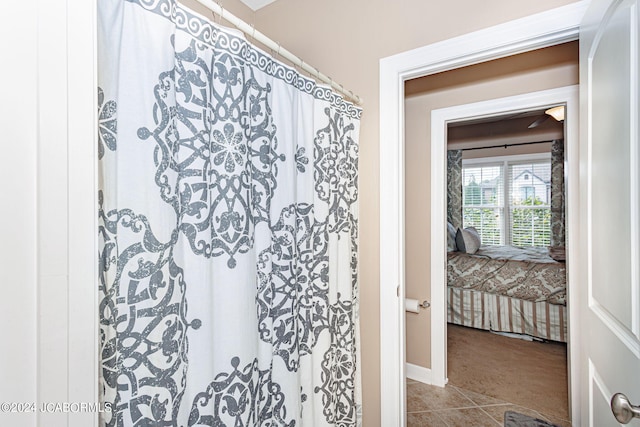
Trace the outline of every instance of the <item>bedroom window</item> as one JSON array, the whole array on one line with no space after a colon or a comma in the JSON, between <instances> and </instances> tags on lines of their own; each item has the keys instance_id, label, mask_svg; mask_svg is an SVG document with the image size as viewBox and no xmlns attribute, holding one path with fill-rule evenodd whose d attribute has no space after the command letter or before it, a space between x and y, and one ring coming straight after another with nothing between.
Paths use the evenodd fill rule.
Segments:
<instances>
[{"instance_id":1,"label":"bedroom window","mask_svg":"<svg viewBox=\"0 0 640 427\"><path fill-rule=\"evenodd\" d=\"M503 244L503 237L504 199L503 195L504 181L503 165L499 164L473 165L463 166L462 176L463 184L463 227L473 226L477 229L481 237L482 244L495 245Z\"/></svg>"},{"instance_id":2,"label":"bedroom window","mask_svg":"<svg viewBox=\"0 0 640 427\"><path fill-rule=\"evenodd\" d=\"M463 227L473 226L477 229L484 245L550 246L550 221L551 216L550 205L551 164L549 155L512 156L501 158L473 159L463 161L462 179L463 183Z\"/></svg>"}]
</instances>

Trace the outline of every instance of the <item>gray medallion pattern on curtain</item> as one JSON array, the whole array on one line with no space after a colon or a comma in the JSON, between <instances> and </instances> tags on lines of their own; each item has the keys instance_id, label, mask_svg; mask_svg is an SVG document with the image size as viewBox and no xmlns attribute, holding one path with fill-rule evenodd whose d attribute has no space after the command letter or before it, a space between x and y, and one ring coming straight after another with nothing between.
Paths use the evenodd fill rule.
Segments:
<instances>
[{"instance_id":1,"label":"gray medallion pattern on curtain","mask_svg":"<svg viewBox=\"0 0 640 427\"><path fill-rule=\"evenodd\" d=\"M116 149L117 131L117 105L115 101L111 100L105 102L103 90L99 87L98 90L98 158L101 159L104 155L105 148L112 151Z\"/></svg>"},{"instance_id":2,"label":"gray medallion pattern on curtain","mask_svg":"<svg viewBox=\"0 0 640 427\"><path fill-rule=\"evenodd\" d=\"M462 150L447 150L447 215L448 221L456 228L463 228L462 205Z\"/></svg>"},{"instance_id":3,"label":"gray medallion pattern on curtain","mask_svg":"<svg viewBox=\"0 0 640 427\"><path fill-rule=\"evenodd\" d=\"M99 261L101 301L99 305L101 338L101 361L104 399L112 403L113 412L105 412L104 424L110 426L125 425L121 415L126 411L136 423L144 421L162 424L176 417L185 387L185 378L188 361L188 329L198 329L202 323L199 319L187 320L186 284L184 280L183 269L176 265L172 253L178 233L173 232L171 241L164 243L157 240L146 217L127 209L104 212L103 195L100 191L99 228L100 242ZM124 247L120 242L131 242Z\"/></svg>"},{"instance_id":4,"label":"gray medallion pattern on curtain","mask_svg":"<svg viewBox=\"0 0 640 427\"><path fill-rule=\"evenodd\" d=\"M243 368L238 370L240 363L239 358L235 357L230 361L234 371L219 374L206 390L198 394L194 399L188 421L188 426L231 426L274 425L291 427L295 426L295 422L289 419L284 401L285 397L279 385L271 381L271 373L268 369L263 371L259 369L257 359Z\"/></svg>"},{"instance_id":5,"label":"gray medallion pattern on curtain","mask_svg":"<svg viewBox=\"0 0 640 427\"><path fill-rule=\"evenodd\" d=\"M274 355L281 357L290 371L297 371L300 357L311 353L319 334L329 327L329 276L328 236L326 223L317 223L314 218L313 205L298 204L289 206L281 213L279 221L272 227L272 246L260 253L258 260L258 294L257 298L260 339L272 344Z\"/></svg>"},{"instance_id":6,"label":"gray medallion pattern on curtain","mask_svg":"<svg viewBox=\"0 0 640 427\"><path fill-rule=\"evenodd\" d=\"M329 204L329 231L339 233L345 230L349 230L354 220L351 215L351 207L357 199L357 185L343 185L347 183L357 183L358 159L358 146L351 136L355 125L346 121L344 116L326 107L325 112L329 118L329 122L327 126L319 131L314 141L315 163L314 173L315 187L318 197Z\"/></svg>"},{"instance_id":7,"label":"gray medallion pattern on curtain","mask_svg":"<svg viewBox=\"0 0 640 427\"><path fill-rule=\"evenodd\" d=\"M221 55L212 68L196 51L205 49L192 40L190 46L182 52L176 52L175 69L162 73L154 90L156 101L154 106L156 127L153 131L143 127L138 130L138 136L143 139L153 136L160 154L156 158L156 181L164 201L172 205L179 217L180 227L195 253L207 257L227 255L229 268L234 268L236 264L235 256L246 252L253 246L251 234L256 223L268 219L271 197L277 185L277 163L285 160L285 155L276 153L278 144L267 98L271 88L262 86L252 77L253 70L244 66L233 55ZM183 96L185 100L172 106L166 102L176 96ZM185 159L175 163L176 158Z\"/></svg>"},{"instance_id":8,"label":"gray medallion pattern on curtain","mask_svg":"<svg viewBox=\"0 0 640 427\"><path fill-rule=\"evenodd\" d=\"M353 307L351 302L338 299L337 303L331 306L330 316L331 328L331 346L324 355L322 363L322 385L315 388L316 393L321 392L324 405L323 413L330 424L341 426L355 425L358 421L359 413L359 408L356 401L355 388L356 376L355 370L356 362L355 357L357 344L354 330L351 326L351 315Z\"/></svg>"},{"instance_id":9,"label":"gray medallion pattern on curtain","mask_svg":"<svg viewBox=\"0 0 640 427\"><path fill-rule=\"evenodd\" d=\"M101 426L153 425L172 426L360 426L361 414L357 262L358 132L361 111L331 91L267 55L234 32L219 27L172 0L106 0L99 3L99 64L120 64L99 74L100 241L101 400L112 404L113 412L101 414Z\"/></svg>"},{"instance_id":10,"label":"gray medallion pattern on curtain","mask_svg":"<svg viewBox=\"0 0 640 427\"><path fill-rule=\"evenodd\" d=\"M551 240L550 245L554 247L565 247L565 194L564 171L565 152L564 149L564 139L552 141L551 162L551 204L550 208L551 212Z\"/></svg>"},{"instance_id":11,"label":"gray medallion pattern on curtain","mask_svg":"<svg viewBox=\"0 0 640 427\"><path fill-rule=\"evenodd\" d=\"M101 242L100 261L100 289L102 296L100 303L102 341L101 345L102 377L105 383L104 391L115 393L111 399L113 411L105 414L104 424L108 426L127 425L122 416L125 412L138 425L160 425L175 426L185 388L186 372L188 365L188 328L197 329L203 324L199 319L187 320L186 284L183 277L183 269L175 264L172 252L177 239L177 232L173 232L171 242L161 243L156 239L146 218L127 209L105 213L102 204L103 197L101 192L99 213ZM255 360L239 371L239 357L231 360L233 370L229 373L222 372L206 390L195 397L189 417L188 426L259 425L270 420L282 426L296 425L293 421L286 422L285 396L280 392L280 386L272 381L270 371L260 371ZM125 248L118 248L118 239L135 242ZM114 333L121 329L126 330L125 334ZM109 283L110 271L115 279ZM216 404L209 404L214 396ZM207 409L213 412L206 416ZM127 286L122 286L128 278Z\"/></svg>"}]
</instances>

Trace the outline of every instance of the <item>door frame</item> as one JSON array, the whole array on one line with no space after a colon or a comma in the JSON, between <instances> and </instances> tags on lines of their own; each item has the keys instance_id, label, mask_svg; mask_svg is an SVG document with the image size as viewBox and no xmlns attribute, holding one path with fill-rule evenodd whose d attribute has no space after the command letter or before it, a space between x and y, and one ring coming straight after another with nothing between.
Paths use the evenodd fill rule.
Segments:
<instances>
[{"instance_id":1,"label":"door frame","mask_svg":"<svg viewBox=\"0 0 640 427\"><path fill-rule=\"evenodd\" d=\"M446 235L447 135L447 124L455 121L468 120L541 109L557 105L566 105L566 115L564 137L567 168L565 171L567 224L578 224L579 218L579 94L579 85L573 85L564 87L438 109L431 112L431 184L430 188L431 200L439 204L431 208L431 230L442 230L431 234L431 264L435 266L445 266L447 239ZM573 420L579 418L580 342L578 298L580 291L577 279L578 260L575 248L579 248L578 233L575 226L567 227L567 277L568 341L569 387ZM431 328L431 371L432 385L444 386L447 381L447 344L446 327L447 323L446 280L446 268L431 268L430 285L431 310L432 315Z\"/></svg>"},{"instance_id":2,"label":"door frame","mask_svg":"<svg viewBox=\"0 0 640 427\"><path fill-rule=\"evenodd\" d=\"M576 40L579 36L579 27L589 2L584 0L561 7L381 59L380 64L380 133L379 137L380 171L380 361L381 425L406 425L405 366L405 329L404 306L405 287L404 266L405 261L404 246L404 82L407 80ZM572 407L575 414L576 408L575 393L572 397Z\"/></svg>"}]
</instances>

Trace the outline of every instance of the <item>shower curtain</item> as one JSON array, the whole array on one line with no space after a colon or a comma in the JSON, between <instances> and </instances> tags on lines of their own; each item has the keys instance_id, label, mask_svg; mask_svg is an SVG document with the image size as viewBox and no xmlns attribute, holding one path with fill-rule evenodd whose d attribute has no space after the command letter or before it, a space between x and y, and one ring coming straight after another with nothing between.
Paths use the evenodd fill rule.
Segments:
<instances>
[{"instance_id":1,"label":"shower curtain","mask_svg":"<svg viewBox=\"0 0 640 427\"><path fill-rule=\"evenodd\" d=\"M100 0L99 7L98 109L99 121L100 388L102 401L110 404L112 411L101 413L101 426L359 426L361 407L357 264L357 221L358 135L361 110L252 45L240 33L217 25L172 0Z\"/></svg>"}]
</instances>

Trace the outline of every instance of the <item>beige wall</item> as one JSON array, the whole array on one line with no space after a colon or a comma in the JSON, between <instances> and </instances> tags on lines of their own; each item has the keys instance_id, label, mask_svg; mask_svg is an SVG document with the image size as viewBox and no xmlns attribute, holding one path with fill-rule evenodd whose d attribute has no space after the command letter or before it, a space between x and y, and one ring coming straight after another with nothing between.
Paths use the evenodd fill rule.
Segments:
<instances>
[{"instance_id":1,"label":"beige wall","mask_svg":"<svg viewBox=\"0 0 640 427\"><path fill-rule=\"evenodd\" d=\"M222 4L289 50L362 97L365 101L360 136L359 184L360 188L360 266L363 404L364 427L380 426L379 257L379 174L378 131L379 127L378 80L379 62L381 58L470 32L571 3L574 0L540 0L533 2L515 2L508 0L467 0L436 2L417 0L321 0L279 0L254 13L240 5L238 0L223 0Z\"/></svg>"},{"instance_id":2,"label":"beige wall","mask_svg":"<svg viewBox=\"0 0 640 427\"><path fill-rule=\"evenodd\" d=\"M576 84L579 80L578 61L578 42L561 45L419 79L405 83L408 95L405 100L406 116L405 126L406 134L405 159L406 217L406 294L415 298L428 298L430 291L429 281L430 265L429 229L431 200L429 191L430 181L429 169L430 157L430 114L432 110L446 107ZM422 311L418 314L407 313L406 339L407 362L424 367L430 367L430 342L426 337L430 328L430 311ZM464 153L466 158L528 153L542 150L546 144L473 151Z\"/></svg>"}]
</instances>

